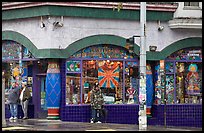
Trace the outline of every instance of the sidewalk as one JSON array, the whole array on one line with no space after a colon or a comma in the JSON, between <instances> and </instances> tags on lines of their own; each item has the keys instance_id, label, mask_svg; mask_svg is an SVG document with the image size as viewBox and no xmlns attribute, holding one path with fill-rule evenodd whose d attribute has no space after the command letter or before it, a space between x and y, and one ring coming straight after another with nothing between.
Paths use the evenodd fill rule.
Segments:
<instances>
[{"instance_id":1,"label":"sidewalk","mask_svg":"<svg viewBox=\"0 0 204 133\"><path fill-rule=\"evenodd\" d=\"M8 120L6 120L7 127L3 127L2 130L3 131L139 131L138 125L132 124L123 124L103 123L96 123L76 122L65 122L60 120L56 120L38 119L31 119L23 120L19 119L19 120L15 122L11 122ZM175 127L169 127L165 128L162 126L148 126L147 129L147 131L202 131L202 128L193 128Z\"/></svg>"}]
</instances>

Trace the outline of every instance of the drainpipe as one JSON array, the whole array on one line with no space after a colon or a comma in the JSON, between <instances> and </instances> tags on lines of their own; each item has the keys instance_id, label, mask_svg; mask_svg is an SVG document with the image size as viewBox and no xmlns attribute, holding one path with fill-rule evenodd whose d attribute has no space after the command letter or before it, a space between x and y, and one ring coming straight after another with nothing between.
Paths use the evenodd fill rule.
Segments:
<instances>
[{"instance_id":1,"label":"drainpipe","mask_svg":"<svg viewBox=\"0 0 204 133\"><path fill-rule=\"evenodd\" d=\"M139 118L139 130L147 130L147 124L146 107L146 36L145 32L146 24L146 2L140 2L140 35L141 39L140 40L140 75L139 92L139 114L138 112Z\"/></svg>"}]
</instances>

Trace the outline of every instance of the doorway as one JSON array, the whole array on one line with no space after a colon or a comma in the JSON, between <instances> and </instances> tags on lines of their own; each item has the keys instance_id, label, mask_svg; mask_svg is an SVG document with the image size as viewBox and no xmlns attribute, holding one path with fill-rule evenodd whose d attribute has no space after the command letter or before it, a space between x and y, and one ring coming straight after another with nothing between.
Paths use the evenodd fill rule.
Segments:
<instances>
[{"instance_id":1,"label":"doorway","mask_svg":"<svg viewBox=\"0 0 204 133\"><path fill-rule=\"evenodd\" d=\"M48 114L47 110L46 95L46 77L45 75L41 76L43 75L39 76L40 85L38 93L39 97L38 95L39 100L37 101L40 101L38 105L38 109L37 116L39 118L44 119L46 118Z\"/></svg>"}]
</instances>

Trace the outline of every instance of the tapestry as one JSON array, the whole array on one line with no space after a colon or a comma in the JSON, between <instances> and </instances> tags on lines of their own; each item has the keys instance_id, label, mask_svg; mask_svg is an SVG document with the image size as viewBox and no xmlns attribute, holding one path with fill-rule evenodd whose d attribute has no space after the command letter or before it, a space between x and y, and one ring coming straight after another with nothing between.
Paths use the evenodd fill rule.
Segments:
<instances>
[{"instance_id":1,"label":"tapestry","mask_svg":"<svg viewBox=\"0 0 204 133\"><path fill-rule=\"evenodd\" d=\"M109 88L113 88L118 87L119 77L119 70L120 70L119 66L117 62L104 61L102 62L98 63L102 65L99 65L98 74L98 78L100 88L101 87Z\"/></svg>"}]
</instances>

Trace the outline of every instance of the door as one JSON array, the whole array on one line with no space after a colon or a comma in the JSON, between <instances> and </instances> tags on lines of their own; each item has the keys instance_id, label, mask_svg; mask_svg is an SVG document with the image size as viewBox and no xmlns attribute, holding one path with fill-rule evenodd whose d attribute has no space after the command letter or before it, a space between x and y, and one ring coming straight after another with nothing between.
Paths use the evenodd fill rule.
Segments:
<instances>
[{"instance_id":1,"label":"door","mask_svg":"<svg viewBox=\"0 0 204 133\"><path fill-rule=\"evenodd\" d=\"M38 114L38 118L42 118L42 119L46 118L48 113L47 111L46 96L45 98L46 94L46 88L45 90L46 82L46 76L40 76L40 91L39 92L40 104L38 104L39 108Z\"/></svg>"}]
</instances>

